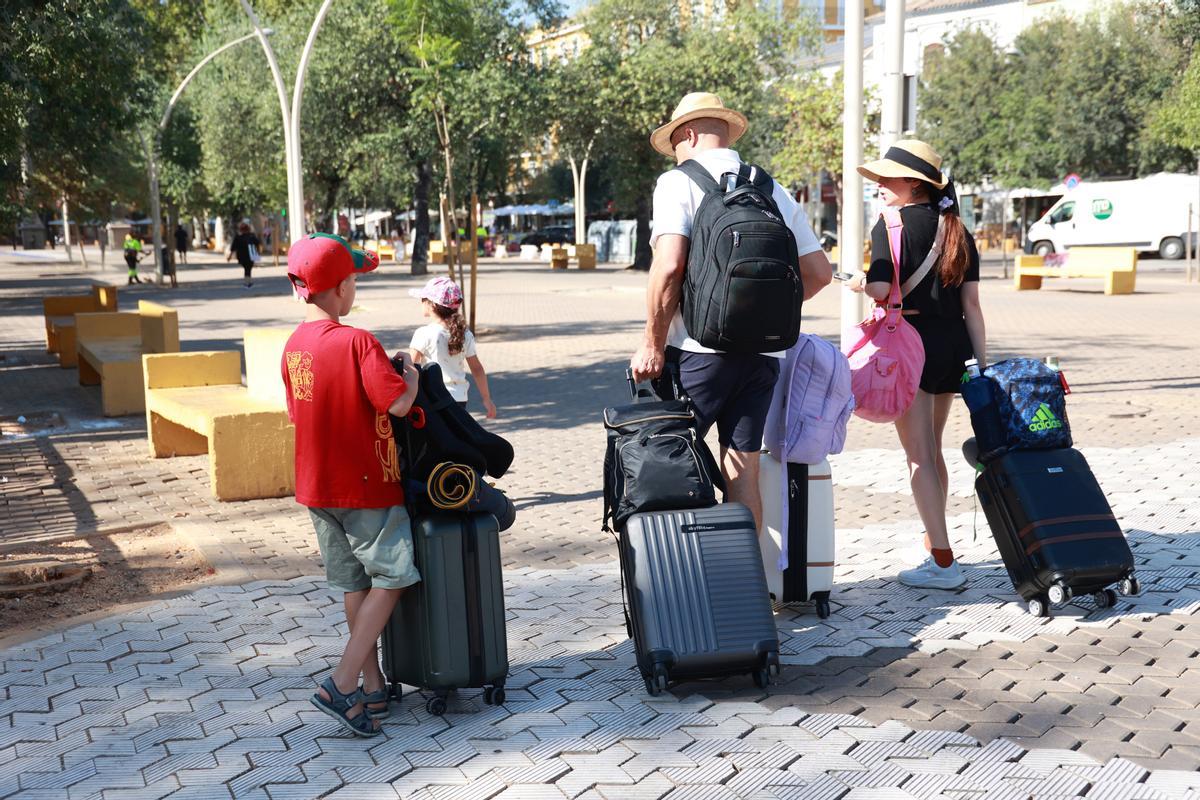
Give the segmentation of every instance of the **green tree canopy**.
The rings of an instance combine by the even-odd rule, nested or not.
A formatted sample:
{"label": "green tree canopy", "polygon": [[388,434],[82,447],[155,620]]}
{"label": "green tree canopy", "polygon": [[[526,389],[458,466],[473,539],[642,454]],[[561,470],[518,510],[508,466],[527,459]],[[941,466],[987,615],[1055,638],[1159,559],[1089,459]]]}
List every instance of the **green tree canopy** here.
{"label": "green tree canopy", "polygon": [[51,203],[61,194],[72,196],[103,180],[114,139],[120,139],[150,93],[141,53],[146,44],[144,20],[129,0],[5,0],[0,11],[0,125],[0,195],[11,215],[19,204],[28,207],[35,202]]}
{"label": "green tree canopy", "polygon": [[959,32],[945,40],[945,53],[927,61],[920,94],[919,133],[953,163],[957,177],[976,182],[989,175],[1007,185],[1049,185],[1072,171],[1091,178],[1122,176],[1174,166],[1180,161],[1178,149],[1144,135],[1145,124],[1156,104],[1174,83],[1187,60],[1172,12],[1156,4],[1116,5],[1082,19],[1061,15],[1049,17],[1021,32],[1008,53],[1001,52],[988,32],[976,29]]}
{"label": "green tree canopy", "polygon": [[815,28],[809,18],[795,13],[774,11],[754,3],[733,4],[723,15],[684,14],[689,8],[671,0],[599,0],[583,16],[592,44],[585,56],[588,66],[577,91],[595,94],[600,108],[606,109],[602,136],[597,145],[612,173],[616,204],[638,218],[636,267],[648,267],[650,199],[657,176],[671,164],[649,146],[649,133],[666,121],[681,97],[694,90],[717,92],[725,104],[746,114],[750,122],[749,134],[737,145],[747,160],[761,159],[770,152],[773,123],[769,110],[774,96],[773,85],[793,70],[794,57],[815,45]]}

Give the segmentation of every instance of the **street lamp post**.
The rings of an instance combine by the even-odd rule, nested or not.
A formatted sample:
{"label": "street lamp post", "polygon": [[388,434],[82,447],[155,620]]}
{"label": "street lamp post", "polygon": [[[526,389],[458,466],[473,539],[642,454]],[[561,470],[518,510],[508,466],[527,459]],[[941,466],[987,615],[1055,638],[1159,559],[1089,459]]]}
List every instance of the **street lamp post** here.
{"label": "street lamp post", "polygon": [[[862,159],[863,104],[862,99],[863,69],[864,9],[863,0],[847,0],[845,7],[843,94],[844,104],[843,129],[842,201],[839,268],[846,272],[858,272],[862,266],[863,224],[863,184],[857,168]],[[862,296],[843,285],[841,303],[842,344],[844,348],[853,342],[854,331],[853,326],[862,319],[864,307]]]}
{"label": "street lamp post", "polygon": [[[164,275],[164,265],[162,261],[162,252],[163,240],[161,228],[161,208],[160,189],[156,158],[161,149],[162,137],[175,105],[185,88],[200,70],[218,55],[227,50],[258,35],[258,31],[238,38],[227,43],[208,54],[192,69],[176,88],[167,105],[154,134],[153,140],[149,141],[143,136],[142,141],[147,158],[151,198],[151,213],[153,236],[154,258],[156,266],[156,282],[162,283]],[[269,29],[262,31],[263,35],[269,35],[274,32]]]}
{"label": "street lamp post", "polygon": [[289,232],[290,242],[297,242],[305,234],[303,180],[300,142],[301,100],[307,67],[312,48],[332,1],[324,0],[313,21],[299,63],[290,108],[285,86],[278,62],[255,13],[247,0],[239,0],[258,36],[270,66],[280,105],[284,131],[285,162],[287,171]]}

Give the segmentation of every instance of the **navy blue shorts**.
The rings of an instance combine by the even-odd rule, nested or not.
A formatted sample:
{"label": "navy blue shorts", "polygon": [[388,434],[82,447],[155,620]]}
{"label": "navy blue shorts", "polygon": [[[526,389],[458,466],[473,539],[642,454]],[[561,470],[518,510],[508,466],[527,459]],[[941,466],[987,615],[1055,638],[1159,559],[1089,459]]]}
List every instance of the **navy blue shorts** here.
{"label": "navy blue shorts", "polygon": [[688,352],[669,347],[666,360],[678,363],[682,388],[690,396],[697,414],[700,434],[705,435],[714,423],[717,427],[720,446],[746,453],[758,453],[761,448],[765,422],[773,391],[780,369],[780,360],[768,355],[724,353],[713,354]]}

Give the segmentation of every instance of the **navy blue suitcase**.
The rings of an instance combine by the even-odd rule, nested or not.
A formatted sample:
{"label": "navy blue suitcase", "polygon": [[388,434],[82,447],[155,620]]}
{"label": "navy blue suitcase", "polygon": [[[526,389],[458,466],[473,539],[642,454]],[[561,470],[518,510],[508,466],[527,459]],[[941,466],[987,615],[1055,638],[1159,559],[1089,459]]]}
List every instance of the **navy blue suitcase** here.
{"label": "navy blue suitcase", "polygon": [[1132,554],[1119,522],[1083,455],[1076,450],[1067,448],[1052,450],[1012,450],[985,465],[976,480],[976,491],[1013,585],[1035,616],[1048,616],[1051,606],[1065,604],[1071,597],[1090,593],[1099,607],[1109,607],[1117,601],[1112,585],[1119,585],[1123,593],[1131,595],[1139,593]]}

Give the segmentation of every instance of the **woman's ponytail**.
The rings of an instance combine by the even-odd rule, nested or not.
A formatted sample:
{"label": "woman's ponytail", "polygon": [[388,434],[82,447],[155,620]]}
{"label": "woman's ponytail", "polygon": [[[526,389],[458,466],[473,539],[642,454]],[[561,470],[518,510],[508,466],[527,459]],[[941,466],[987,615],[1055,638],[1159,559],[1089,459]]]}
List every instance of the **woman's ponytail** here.
{"label": "woman's ponytail", "polygon": [[466,326],[465,321],[458,310],[432,303],[434,311],[439,318],[444,322],[449,334],[448,351],[449,355],[458,355],[464,348]]}
{"label": "woman's ponytail", "polygon": [[944,229],[943,233],[942,250],[938,265],[938,272],[943,286],[954,287],[961,286],[970,262],[970,254],[967,242],[967,233],[959,215],[958,199],[953,181],[949,181],[944,189],[934,189],[932,195],[941,215]]}

